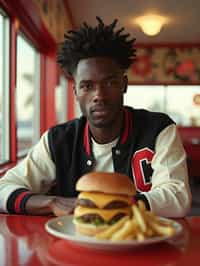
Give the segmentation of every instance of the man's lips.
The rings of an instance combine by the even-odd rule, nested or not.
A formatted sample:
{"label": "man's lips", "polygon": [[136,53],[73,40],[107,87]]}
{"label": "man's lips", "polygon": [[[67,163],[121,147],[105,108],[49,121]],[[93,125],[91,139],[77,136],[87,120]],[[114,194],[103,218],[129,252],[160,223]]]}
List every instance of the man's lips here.
{"label": "man's lips", "polygon": [[99,111],[94,111],[93,114],[97,116],[104,116],[108,114],[109,113],[105,110],[101,110],[103,111],[97,110]]}
{"label": "man's lips", "polygon": [[110,111],[110,106],[106,105],[101,105],[103,106],[95,106],[91,108],[91,112],[103,112],[106,111],[104,112]]}
{"label": "man's lips", "polygon": [[109,113],[110,112],[110,108],[107,106],[97,106],[99,107],[95,107],[91,109],[91,113],[92,113],[99,116],[101,115],[105,115]]}

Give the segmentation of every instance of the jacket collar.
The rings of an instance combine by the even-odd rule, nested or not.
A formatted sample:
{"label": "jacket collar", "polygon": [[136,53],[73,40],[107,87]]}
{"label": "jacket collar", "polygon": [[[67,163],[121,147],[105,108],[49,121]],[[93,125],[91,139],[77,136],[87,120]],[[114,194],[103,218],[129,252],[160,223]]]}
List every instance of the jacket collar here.
{"label": "jacket collar", "polygon": [[[133,124],[132,113],[129,109],[124,107],[123,111],[124,113],[124,125],[121,132],[119,141],[118,143],[122,145],[127,143],[128,140],[130,135],[132,134],[133,128]],[[89,128],[89,124],[87,121],[84,130],[84,145],[87,155],[90,156],[92,155],[91,136],[91,134]]]}

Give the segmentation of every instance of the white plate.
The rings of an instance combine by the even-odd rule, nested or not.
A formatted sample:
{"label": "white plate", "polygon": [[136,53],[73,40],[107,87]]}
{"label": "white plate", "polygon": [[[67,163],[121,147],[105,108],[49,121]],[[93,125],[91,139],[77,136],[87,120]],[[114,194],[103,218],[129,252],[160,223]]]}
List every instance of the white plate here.
{"label": "white plate", "polygon": [[160,219],[167,221],[171,221],[174,223],[172,224],[176,231],[176,234],[172,237],[156,237],[144,240],[144,241],[131,240],[127,240],[119,241],[112,242],[108,240],[98,240],[93,237],[89,237],[80,235],[75,232],[75,229],[72,221],[73,217],[73,215],[69,215],[71,216],[63,216],[55,218],[50,219],[45,225],[45,229],[51,234],[59,238],[69,240],[74,242],[80,245],[88,246],[93,248],[104,249],[119,250],[142,246],[165,241],[170,240],[178,235],[182,230],[182,225],[176,222],[169,219],[163,218]]}

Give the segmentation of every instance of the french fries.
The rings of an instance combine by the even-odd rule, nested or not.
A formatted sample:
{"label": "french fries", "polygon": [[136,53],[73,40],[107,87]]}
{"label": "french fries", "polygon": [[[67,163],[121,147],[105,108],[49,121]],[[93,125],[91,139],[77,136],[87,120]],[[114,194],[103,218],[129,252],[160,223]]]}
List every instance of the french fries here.
{"label": "french fries", "polygon": [[173,236],[175,234],[175,230],[172,226],[168,225],[164,225],[156,223],[152,222],[154,221],[149,220],[148,223],[152,230],[153,231],[156,233],[158,234],[156,235],[167,236]]}
{"label": "french fries", "polygon": [[111,240],[113,241],[117,241],[123,239],[124,239],[130,235],[130,234],[134,234],[136,232],[137,228],[137,224],[134,220],[130,219],[125,222],[123,227],[122,227],[112,235]]}
{"label": "french fries", "polygon": [[173,226],[173,222],[169,222],[165,220],[162,220],[151,212],[147,210],[143,202],[138,200],[138,204],[132,206],[132,217],[125,216],[116,223],[110,226],[110,227],[99,233],[94,236],[98,239],[105,239],[113,241],[128,240],[133,240],[142,241],[149,238],[161,236],[173,236],[176,232]]}
{"label": "french fries", "polygon": [[147,231],[147,226],[145,221],[145,217],[143,215],[141,210],[135,205],[133,205],[132,208],[133,216],[135,219],[141,231],[144,233]]}
{"label": "french fries", "polygon": [[104,231],[97,234],[96,233],[96,238],[99,239],[110,239],[112,235],[120,229],[124,225],[127,220],[128,222],[129,217],[127,216],[125,216],[116,223],[112,225],[107,229]]}

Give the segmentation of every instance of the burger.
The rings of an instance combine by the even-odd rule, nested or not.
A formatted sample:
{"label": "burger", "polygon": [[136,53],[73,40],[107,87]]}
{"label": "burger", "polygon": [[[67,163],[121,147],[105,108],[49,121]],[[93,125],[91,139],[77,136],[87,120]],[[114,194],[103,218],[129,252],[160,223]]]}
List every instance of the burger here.
{"label": "burger", "polygon": [[73,223],[75,224],[75,229],[77,233],[84,235],[93,236],[98,233],[107,228],[111,225],[115,223],[124,216],[131,215],[131,205],[133,197],[136,192],[135,187],[133,183],[128,176],[122,174],[116,173],[95,172],[91,172],[81,177],[76,184],[76,190],[80,192],[78,196],[74,213]]}

